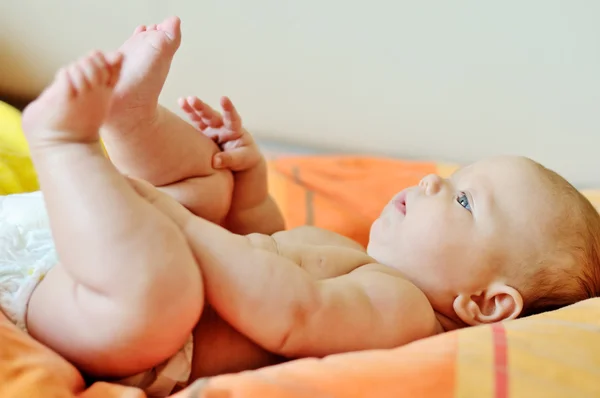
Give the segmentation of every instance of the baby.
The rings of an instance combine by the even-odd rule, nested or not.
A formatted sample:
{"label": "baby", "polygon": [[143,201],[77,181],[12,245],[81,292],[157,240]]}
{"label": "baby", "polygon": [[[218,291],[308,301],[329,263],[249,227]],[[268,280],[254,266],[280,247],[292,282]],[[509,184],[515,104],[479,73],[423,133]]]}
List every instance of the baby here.
{"label": "baby", "polygon": [[[150,395],[168,395],[176,385],[209,375],[255,368],[294,358],[325,355],[357,350],[395,347],[456,328],[503,321],[573,303],[600,294],[600,218],[591,204],[561,176],[526,158],[497,156],[465,167],[446,180],[431,174],[417,186],[401,191],[389,202],[373,225],[367,250],[347,238],[308,226],[284,232],[280,213],[267,193],[265,163],[229,100],[223,99],[223,117],[193,97],[180,102],[202,134],[156,104],[180,37],[178,19],[172,18],[155,27],[139,28],[117,53],[106,55],[96,52],[60,71],[51,86],[25,111],[23,123],[44,196],[59,261],[33,289],[25,316],[27,331],[93,377],[116,380],[143,388]],[[111,162],[104,156],[100,142],[100,128]]]}

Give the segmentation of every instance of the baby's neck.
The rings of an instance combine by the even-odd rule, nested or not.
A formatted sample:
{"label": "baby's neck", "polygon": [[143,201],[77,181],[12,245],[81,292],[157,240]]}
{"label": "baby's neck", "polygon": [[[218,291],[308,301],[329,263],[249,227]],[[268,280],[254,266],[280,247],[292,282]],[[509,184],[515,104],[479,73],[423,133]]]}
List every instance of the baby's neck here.
{"label": "baby's neck", "polygon": [[438,323],[440,329],[439,333],[442,333],[466,327],[467,325],[462,322],[463,321],[456,320],[441,313],[436,311],[435,313]]}

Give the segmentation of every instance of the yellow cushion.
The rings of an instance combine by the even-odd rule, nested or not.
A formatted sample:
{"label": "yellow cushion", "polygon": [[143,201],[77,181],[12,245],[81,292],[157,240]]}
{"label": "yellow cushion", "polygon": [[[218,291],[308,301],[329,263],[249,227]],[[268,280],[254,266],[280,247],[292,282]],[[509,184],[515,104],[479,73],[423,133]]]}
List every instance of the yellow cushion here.
{"label": "yellow cushion", "polygon": [[21,119],[19,111],[5,103],[0,102],[0,195],[3,195],[22,192],[30,192],[38,189],[38,183],[34,168],[29,156],[29,149],[21,128]]}

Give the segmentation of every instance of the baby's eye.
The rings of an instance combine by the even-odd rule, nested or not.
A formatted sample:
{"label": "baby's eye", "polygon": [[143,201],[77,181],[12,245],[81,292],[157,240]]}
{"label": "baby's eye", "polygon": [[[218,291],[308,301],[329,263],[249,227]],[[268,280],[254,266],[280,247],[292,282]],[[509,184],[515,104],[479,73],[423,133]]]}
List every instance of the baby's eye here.
{"label": "baby's eye", "polygon": [[457,202],[462,206],[469,211],[471,211],[471,206],[469,202],[469,200],[467,196],[464,192],[460,192],[457,196]]}

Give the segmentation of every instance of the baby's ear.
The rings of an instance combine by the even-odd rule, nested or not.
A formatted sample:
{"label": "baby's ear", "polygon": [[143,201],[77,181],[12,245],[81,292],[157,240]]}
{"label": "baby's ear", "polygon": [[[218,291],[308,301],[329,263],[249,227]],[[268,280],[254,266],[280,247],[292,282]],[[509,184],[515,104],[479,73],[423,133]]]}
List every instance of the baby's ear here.
{"label": "baby's ear", "polygon": [[523,309],[523,300],[521,294],[515,289],[503,283],[496,282],[489,286],[486,290],[469,295],[467,294],[462,294],[457,297],[453,304],[454,311],[463,322],[470,326],[493,323],[517,318]]}

